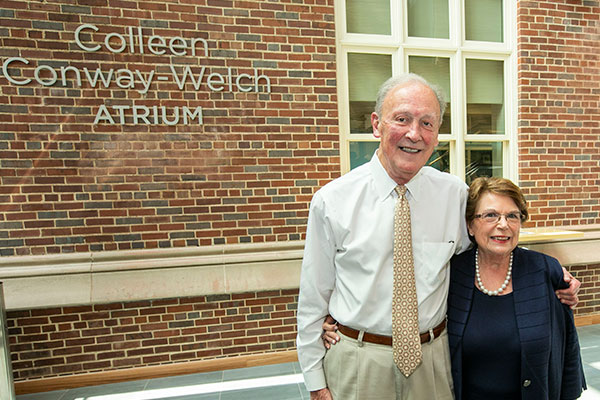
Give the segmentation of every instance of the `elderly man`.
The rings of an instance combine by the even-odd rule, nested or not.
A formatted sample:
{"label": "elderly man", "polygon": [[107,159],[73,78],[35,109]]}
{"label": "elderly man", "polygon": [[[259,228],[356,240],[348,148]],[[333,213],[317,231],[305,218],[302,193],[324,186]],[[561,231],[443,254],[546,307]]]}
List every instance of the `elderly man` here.
{"label": "elderly man", "polygon": [[[425,166],[438,142],[438,133],[445,107],[442,93],[415,73],[389,78],[380,88],[371,121],[374,136],[380,138],[380,145],[370,162],[327,184],[315,194],[311,203],[301,277],[298,310],[298,354],[306,385],[312,399],[428,399],[452,399],[452,383],[445,321],[450,257],[467,249],[469,245],[465,221],[466,185],[458,178]],[[337,320],[342,341],[326,353],[321,340],[323,320],[329,313]],[[565,296],[574,299],[580,283],[574,279]]]}

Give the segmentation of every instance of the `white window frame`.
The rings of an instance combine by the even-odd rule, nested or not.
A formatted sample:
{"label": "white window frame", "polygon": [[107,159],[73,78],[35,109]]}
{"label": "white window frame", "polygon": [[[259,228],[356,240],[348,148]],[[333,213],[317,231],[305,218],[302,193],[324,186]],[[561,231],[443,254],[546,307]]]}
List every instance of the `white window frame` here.
{"label": "white window frame", "polygon": [[[451,134],[439,134],[439,143],[449,143],[450,153],[450,172],[465,180],[465,142],[501,142],[503,153],[503,176],[517,182],[518,176],[517,69],[516,2],[509,0],[503,0],[503,43],[471,41],[465,41],[464,22],[464,0],[459,1],[449,0],[449,39],[435,39],[408,37],[407,28],[407,0],[390,0],[390,12],[392,21],[403,21],[403,26],[391,23],[391,35],[378,35],[346,33],[346,0],[335,0],[336,43],[338,79],[337,83],[340,132],[340,152],[341,172],[346,174],[350,169],[349,144],[354,141],[379,141],[371,134],[350,134],[348,71],[348,53],[390,54],[392,59],[392,75],[408,71],[408,56],[448,57],[450,61],[451,103]],[[466,135],[466,105],[466,82],[465,71],[466,59],[500,60],[504,63],[505,134],[501,135]]]}

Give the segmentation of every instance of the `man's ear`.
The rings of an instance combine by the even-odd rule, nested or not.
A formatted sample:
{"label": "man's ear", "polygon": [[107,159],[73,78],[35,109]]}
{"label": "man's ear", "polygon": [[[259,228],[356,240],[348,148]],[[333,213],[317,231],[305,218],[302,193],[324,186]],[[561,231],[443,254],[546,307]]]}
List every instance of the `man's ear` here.
{"label": "man's ear", "polygon": [[374,137],[379,138],[381,137],[381,133],[379,131],[379,126],[380,122],[379,117],[375,112],[372,112],[371,117],[371,123]]}

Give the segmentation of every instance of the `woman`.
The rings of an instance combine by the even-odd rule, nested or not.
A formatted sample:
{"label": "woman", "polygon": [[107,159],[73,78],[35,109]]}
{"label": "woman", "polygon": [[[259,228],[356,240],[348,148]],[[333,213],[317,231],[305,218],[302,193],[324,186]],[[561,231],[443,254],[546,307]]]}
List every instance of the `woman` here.
{"label": "woman", "polygon": [[[468,233],[475,246],[451,260],[450,286],[448,301],[448,334],[456,399],[470,400],[519,399],[576,399],[586,387],[575,326],[570,308],[559,301],[553,291],[566,287],[561,266],[557,260],[543,254],[517,247],[521,225],[528,217],[526,202],[520,189],[508,179],[482,177],[474,180],[470,186],[466,212]],[[335,344],[334,325],[324,323],[327,333],[325,345]]]}
{"label": "woman", "polygon": [[566,287],[561,266],[557,260],[543,254],[517,247],[521,225],[528,217],[526,202],[520,189],[508,179],[482,177],[474,180],[470,186],[466,214],[469,235],[475,246],[470,250],[451,259],[451,276],[448,303],[448,331],[455,393],[457,399],[577,399],[585,385],[577,335],[571,310],[559,302],[554,293],[555,288]]}

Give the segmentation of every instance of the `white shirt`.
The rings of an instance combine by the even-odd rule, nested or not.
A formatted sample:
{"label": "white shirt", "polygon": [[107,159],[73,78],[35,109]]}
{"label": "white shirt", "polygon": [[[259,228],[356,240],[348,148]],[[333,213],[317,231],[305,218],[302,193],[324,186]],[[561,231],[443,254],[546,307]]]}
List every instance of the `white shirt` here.
{"label": "white shirt", "polygon": [[[297,348],[306,386],[311,391],[327,387],[322,365],[325,350],[321,339],[323,318],[329,313],[343,325],[371,333],[391,336],[391,327],[393,279],[393,216],[397,195],[393,189],[398,185],[389,177],[375,153],[370,162],[329,183],[315,193],[310,208],[301,277],[297,317],[298,327]],[[449,259],[469,247],[465,218],[467,187],[459,178],[424,166],[407,185],[407,196],[411,211],[412,237],[420,331],[424,332],[444,321],[446,313],[449,278]]]}

